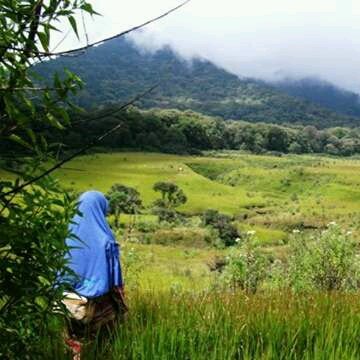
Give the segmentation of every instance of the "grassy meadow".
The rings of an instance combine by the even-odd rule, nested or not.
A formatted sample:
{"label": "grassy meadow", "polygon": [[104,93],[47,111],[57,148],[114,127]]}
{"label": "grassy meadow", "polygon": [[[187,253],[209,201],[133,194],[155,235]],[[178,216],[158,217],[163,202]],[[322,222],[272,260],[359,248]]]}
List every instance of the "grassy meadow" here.
{"label": "grassy meadow", "polygon": [[[80,192],[91,189],[107,192],[113,184],[119,183],[136,188],[140,193],[145,206],[140,215],[121,215],[121,228],[116,231],[122,250],[122,261],[130,312],[125,322],[119,326],[111,339],[97,353],[92,346],[85,358],[116,359],[329,359],[360,359],[359,292],[338,292],[332,293],[313,291],[295,295],[290,289],[277,290],[266,286],[261,287],[255,294],[224,288],[217,272],[210,269],[217,259],[231,256],[233,249],[212,246],[207,239],[213,235],[201,225],[201,213],[208,209],[215,209],[232,216],[235,224],[242,233],[252,232],[261,252],[271,257],[272,261],[288,258],[289,240],[297,230],[305,234],[320,233],[332,221],[350,232],[357,241],[360,236],[360,160],[353,158],[334,158],[298,155],[266,156],[224,151],[206,154],[202,157],[170,155],[151,153],[112,153],[87,155],[73,160],[55,174],[65,188]],[[189,201],[178,209],[186,215],[186,223],[159,226],[157,217],[151,214],[150,205],[159,195],[152,190],[153,184],[159,181],[172,181],[184,190]]]}
{"label": "grassy meadow", "polygon": [[[123,250],[124,266],[129,262],[129,281],[144,289],[186,289],[190,286],[199,289],[207,288],[214,278],[209,266],[217,257],[226,256],[230,249],[218,249],[207,245],[206,238],[209,234],[199,226],[201,213],[207,209],[215,209],[234,216],[235,222],[242,232],[255,231],[255,236],[265,252],[281,258],[287,258],[288,239],[294,230],[309,232],[324,229],[329,222],[335,221],[345,228],[352,231],[355,238],[359,237],[360,215],[359,209],[360,191],[360,160],[351,158],[333,158],[318,156],[296,155],[273,156],[253,155],[230,151],[207,153],[203,157],[147,153],[130,153],[124,152],[87,155],[73,160],[55,174],[64,187],[80,192],[91,189],[107,192],[115,182],[136,188],[140,192],[145,208],[141,214],[136,216],[136,222],[149,226],[152,239],[150,244],[139,241],[136,230],[129,230],[130,223],[135,221],[133,216],[122,215],[121,220],[123,227],[117,234]],[[179,209],[190,217],[187,226],[156,227],[157,219],[148,208],[159,195],[152,190],[152,185],[158,181],[170,181],[176,183],[187,194],[188,202]]]}
{"label": "grassy meadow", "polygon": [[63,169],[56,174],[66,185],[80,191],[93,188],[106,192],[115,183],[121,183],[136,188],[140,193],[144,201],[148,206],[158,196],[152,189],[153,184],[158,181],[171,181],[176,183],[184,190],[188,197],[188,202],[181,210],[190,213],[198,213],[206,209],[215,207],[229,213],[235,213],[245,207],[260,205],[264,202],[259,198],[249,197],[242,187],[233,188],[229,186],[212,181],[192,170],[186,163],[194,161],[201,162],[201,158],[184,157],[172,155],[145,153],[117,153],[113,154],[98,154],[81,157],[71,162]]}
{"label": "grassy meadow", "polygon": [[146,153],[121,153],[88,155],[74,160],[55,174],[66,187],[80,191],[95,189],[106,192],[115,183],[120,183],[137,188],[147,206],[159,196],[151,188],[156,181],[171,181],[180,186],[188,197],[188,201],[180,210],[190,215],[198,215],[206,209],[215,209],[235,216],[241,228],[255,230],[260,238],[269,244],[284,240],[293,229],[314,229],[324,227],[328,222],[335,221],[357,231],[360,224],[360,217],[358,213],[360,197],[360,160],[349,158],[335,159],[317,156],[289,155],[280,157],[243,154],[232,152],[221,152],[202,157],[195,157]]}

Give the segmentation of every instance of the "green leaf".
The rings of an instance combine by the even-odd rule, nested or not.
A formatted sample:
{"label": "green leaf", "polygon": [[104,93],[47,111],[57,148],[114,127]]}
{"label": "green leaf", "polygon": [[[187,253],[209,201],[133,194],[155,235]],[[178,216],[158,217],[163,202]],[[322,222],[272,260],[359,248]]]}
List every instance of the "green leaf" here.
{"label": "green leaf", "polygon": [[68,18],[71,26],[77,37],[79,40],[79,36],[77,28],[77,24],[75,18],[73,16],[69,16]]}
{"label": "green leaf", "polygon": [[17,143],[31,150],[33,150],[33,147],[26,141],[19,136],[15,134],[11,134],[8,138],[8,139]]}
{"label": "green leaf", "polygon": [[89,3],[84,3],[81,7],[81,9],[92,15],[101,15],[98,12],[94,11],[92,5]]}
{"label": "green leaf", "polygon": [[24,102],[31,112],[32,113],[36,112],[35,111],[35,108],[33,103],[27,98],[24,96],[22,96]]}
{"label": "green leaf", "polygon": [[48,29],[49,30],[58,31],[56,32],[61,32],[61,30],[60,30],[54,26],[48,23],[47,22],[46,26]]}
{"label": "green leaf", "polygon": [[50,124],[55,127],[59,129],[63,129],[64,128],[62,124],[55,118],[53,114],[49,113],[47,113],[46,116],[47,119]]}
{"label": "green leaf", "polygon": [[63,119],[65,124],[68,125],[70,124],[70,118],[68,112],[63,108],[58,108],[57,110],[59,114]]}
{"label": "green leaf", "polygon": [[38,36],[41,43],[45,51],[49,51],[49,37],[47,33],[45,32],[38,32]]}
{"label": "green leaf", "polygon": [[45,310],[47,308],[47,304],[48,305],[46,300],[45,297],[42,296],[38,296],[35,298],[35,302],[41,309]]}
{"label": "green leaf", "polygon": [[36,142],[36,136],[33,130],[28,128],[28,129],[25,130],[27,134],[31,140],[33,144],[36,144],[37,140]]}
{"label": "green leaf", "polygon": [[40,275],[39,277],[38,275],[38,279],[42,285],[46,286],[50,286],[51,284],[49,280]]}
{"label": "green leaf", "polygon": [[58,73],[55,73],[53,79],[54,77],[54,86],[57,88],[61,88],[62,86],[62,84],[59,77]]}
{"label": "green leaf", "polygon": [[46,152],[48,147],[47,141],[45,137],[42,134],[40,137],[40,142],[44,152]]}

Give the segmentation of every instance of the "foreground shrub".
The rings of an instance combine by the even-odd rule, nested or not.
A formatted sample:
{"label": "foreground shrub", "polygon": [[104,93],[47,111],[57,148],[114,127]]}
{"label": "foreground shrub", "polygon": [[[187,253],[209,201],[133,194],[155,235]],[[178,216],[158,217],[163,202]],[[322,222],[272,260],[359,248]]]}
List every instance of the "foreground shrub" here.
{"label": "foreground shrub", "polygon": [[64,239],[69,236],[68,225],[75,211],[74,203],[68,195],[60,190],[57,183],[47,177],[39,182],[36,187],[30,187],[17,194],[17,200],[9,206],[0,218],[1,223],[0,232],[0,358],[4,359],[27,358],[35,359],[40,358],[43,351],[41,340],[45,337],[52,337],[57,330],[53,325],[57,322],[55,318],[59,315],[54,314],[54,308],[56,304],[63,296],[64,287],[57,283],[58,276],[66,270],[66,262],[64,256],[67,250]]}
{"label": "foreground shrub", "polygon": [[315,289],[328,291],[335,290],[349,290],[358,288],[360,284],[360,268],[359,259],[356,253],[356,243],[351,236],[351,232],[346,232],[334,223],[330,223],[327,229],[310,237],[305,236],[301,233],[296,234],[291,241],[292,254],[289,260],[289,268],[288,270],[290,286],[295,290],[311,290]]}
{"label": "foreground shrub", "polygon": [[136,250],[131,243],[125,243],[122,247],[121,251],[122,253],[122,270],[124,275],[124,279],[126,279],[126,289],[137,289],[140,285],[140,279],[141,281],[140,275],[143,270],[145,265],[142,258]]}
{"label": "foreground shrub", "polygon": [[81,86],[81,81],[76,75],[64,70],[49,75],[46,82],[41,80],[36,64],[49,58],[50,45],[54,40],[52,36],[58,30],[55,26],[69,22],[73,33],[77,34],[76,16],[81,13],[94,14],[92,6],[84,0],[52,0],[48,1],[26,0],[8,1],[0,1],[0,116],[1,120],[0,133],[0,168],[12,172],[11,181],[0,181],[0,359],[45,359],[42,341],[45,335],[52,338],[53,310],[55,303],[59,303],[63,296],[63,289],[56,285],[56,279],[65,269],[64,253],[68,250],[65,246],[65,238],[69,235],[67,228],[73,213],[74,205],[69,197],[60,190],[58,184],[47,177],[56,167],[49,168],[53,153],[57,148],[60,155],[61,141],[57,138],[52,142],[49,135],[70,125],[69,108],[74,109],[69,99]]}
{"label": "foreground shrub", "polygon": [[246,292],[255,293],[261,284],[261,283],[266,277],[268,261],[264,255],[259,250],[257,243],[250,233],[242,243],[242,244],[232,249],[230,254],[227,259],[227,263],[221,276],[221,280],[224,284],[234,288],[239,288],[246,291]]}

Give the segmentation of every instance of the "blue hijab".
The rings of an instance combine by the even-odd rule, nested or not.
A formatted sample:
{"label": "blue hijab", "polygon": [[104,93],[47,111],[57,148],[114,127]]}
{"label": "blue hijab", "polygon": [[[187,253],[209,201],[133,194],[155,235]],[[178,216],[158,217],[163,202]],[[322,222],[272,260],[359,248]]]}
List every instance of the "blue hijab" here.
{"label": "blue hijab", "polygon": [[75,215],[69,227],[72,236],[66,239],[66,244],[71,248],[67,257],[69,261],[68,266],[78,276],[70,281],[74,291],[78,294],[85,297],[90,298],[98,297],[107,293],[115,286],[122,286],[122,278],[121,269],[119,261],[119,249],[113,234],[107,222],[105,217],[108,211],[108,202],[103,194],[97,191],[89,191],[82,194],[79,199],[79,205],[78,209],[80,214]]}

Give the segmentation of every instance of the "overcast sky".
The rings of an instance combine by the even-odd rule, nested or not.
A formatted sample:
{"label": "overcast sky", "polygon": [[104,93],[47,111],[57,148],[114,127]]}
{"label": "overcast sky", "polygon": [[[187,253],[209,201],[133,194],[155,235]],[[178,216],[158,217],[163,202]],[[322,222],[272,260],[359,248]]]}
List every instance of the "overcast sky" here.
{"label": "overcast sky", "polygon": [[[204,57],[239,75],[268,79],[280,79],[285,76],[296,77],[316,76],[334,83],[344,88],[360,92],[360,0],[193,0],[183,8],[156,23],[149,26],[142,32],[134,35],[133,38],[139,46],[154,50],[168,43],[180,54],[188,58],[195,56]],[[91,42],[97,40],[135,25],[159,14],[181,2],[174,0],[92,0],[91,2],[96,10],[102,14],[91,19],[86,18],[87,30]],[[76,43],[69,36],[61,47],[71,47]]]}

